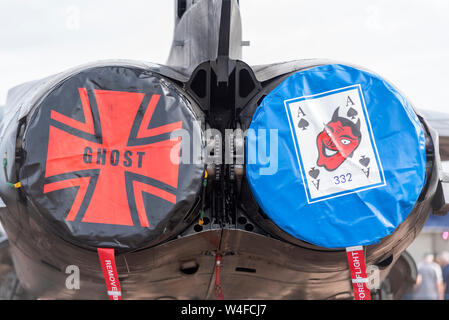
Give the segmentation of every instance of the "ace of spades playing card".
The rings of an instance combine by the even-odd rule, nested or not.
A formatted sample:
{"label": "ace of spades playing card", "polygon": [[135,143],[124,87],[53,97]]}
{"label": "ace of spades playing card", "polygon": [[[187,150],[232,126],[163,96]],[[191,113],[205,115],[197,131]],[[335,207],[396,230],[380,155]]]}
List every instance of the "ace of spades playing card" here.
{"label": "ace of spades playing card", "polygon": [[317,94],[290,99],[284,101],[285,108],[289,122],[292,137],[308,203],[312,203],[374,188],[385,186],[385,179],[360,85],[354,85]]}

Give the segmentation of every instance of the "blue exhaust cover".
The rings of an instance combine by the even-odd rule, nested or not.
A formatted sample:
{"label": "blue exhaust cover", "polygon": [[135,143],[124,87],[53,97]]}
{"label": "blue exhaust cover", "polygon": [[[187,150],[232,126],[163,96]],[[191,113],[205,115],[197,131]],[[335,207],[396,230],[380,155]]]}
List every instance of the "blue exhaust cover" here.
{"label": "blue exhaust cover", "polygon": [[376,74],[344,65],[333,64],[321,66],[298,72],[290,76],[264,98],[254,114],[246,140],[246,174],[253,194],[263,211],[282,229],[298,239],[326,248],[342,248],[350,246],[375,244],[395,230],[411,212],[425,183],[425,135],[419,120],[407,99],[390,84]]}

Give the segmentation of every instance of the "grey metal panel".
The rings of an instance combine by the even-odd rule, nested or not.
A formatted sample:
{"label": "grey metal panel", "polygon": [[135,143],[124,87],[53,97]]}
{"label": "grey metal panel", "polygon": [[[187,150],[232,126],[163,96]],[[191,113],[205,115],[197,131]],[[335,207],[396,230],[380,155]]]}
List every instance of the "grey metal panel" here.
{"label": "grey metal panel", "polygon": [[[449,137],[449,113],[438,112],[436,111],[431,110],[419,109],[419,113],[426,119],[429,124],[433,129],[437,130],[439,136],[442,137]],[[449,107],[448,110],[449,112]]]}
{"label": "grey metal panel", "polygon": [[[190,6],[176,25],[175,29],[173,42],[167,64],[185,74],[190,75],[199,64],[206,61],[214,60],[218,57],[219,34],[222,4],[222,0],[212,0],[208,1],[199,1]],[[242,48],[241,47],[242,40],[241,19],[237,1],[235,0],[230,0],[231,12],[229,52],[229,56],[233,59],[241,59]]]}

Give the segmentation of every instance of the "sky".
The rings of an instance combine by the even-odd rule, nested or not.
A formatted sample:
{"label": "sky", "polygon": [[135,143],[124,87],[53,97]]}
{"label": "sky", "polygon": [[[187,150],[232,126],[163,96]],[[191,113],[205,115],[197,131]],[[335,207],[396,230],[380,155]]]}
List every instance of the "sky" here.
{"label": "sky", "polygon": [[[326,58],[359,65],[378,73],[395,85],[419,108],[449,113],[449,103],[446,99],[449,69],[449,0],[338,0],[316,0],[312,1],[294,0],[240,0],[244,40],[250,41],[250,47],[243,47],[243,60],[251,65],[262,64],[308,58]],[[5,105],[8,89],[18,84],[50,75],[83,63],[105,59],[131,59],[165,63],[169,52],[174,26],[174,0],[134,0],[130,1],[102,0],[0,0],[0,105]]]}

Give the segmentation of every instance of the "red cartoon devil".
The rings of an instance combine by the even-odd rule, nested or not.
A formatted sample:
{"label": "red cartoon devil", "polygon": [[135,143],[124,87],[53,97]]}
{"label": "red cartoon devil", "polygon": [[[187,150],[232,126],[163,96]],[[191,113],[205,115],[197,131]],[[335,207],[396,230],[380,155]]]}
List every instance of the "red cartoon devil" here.
{"label": "red cartoon devil", "polygon": [[317,165],[323,167],[329,171],[333,171],[339,167],[348,157],[352,157],[353,153],[360,143],[361,138],[360,125],[360,119],[355,123],[346,118],[339,117],[338,114],[339,108],[337,108],[334,113],[330,122],[326,124],[324,129],[317,135],[317,145],[319,156],[318,155]]}

